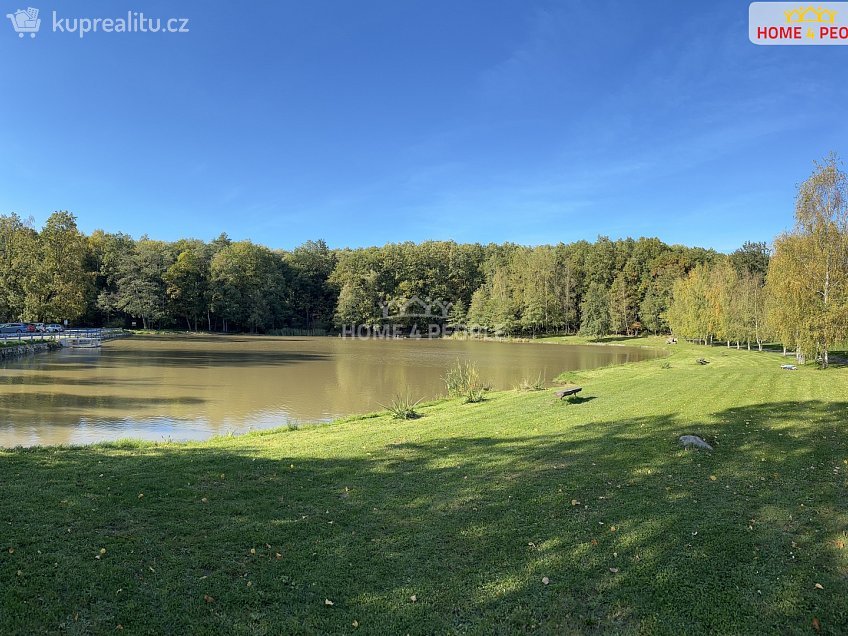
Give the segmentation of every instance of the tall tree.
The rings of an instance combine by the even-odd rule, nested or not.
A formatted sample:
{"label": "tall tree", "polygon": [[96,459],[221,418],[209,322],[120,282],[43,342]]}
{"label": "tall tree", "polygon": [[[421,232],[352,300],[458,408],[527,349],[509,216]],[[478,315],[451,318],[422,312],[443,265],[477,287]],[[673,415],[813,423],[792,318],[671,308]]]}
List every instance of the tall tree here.
{"label": "tall tree", "polygon": [[[779,297],[794,296],[799,307],[797,344],[802,354],[809,353],[820,359],[823,368],[829,365],[829,353],[834,344],[848,338],[848,177],[840,168],[840,163],[834,153],[816,165],[813,174],[799,186],[795,209],[796,224],[794,230],[776,240],[774,257],[783,264],[784,277],[770,270],[769,275],[769,288]],[[798,268],[799,255],[795,250],[799,251],[804,265]],[[780,331],[786,332],[785,324]],[[783,251],[789,252],[785,259]]]}
{"label": "tall tree", "polygon": [[290,271],[289,292],[289,300],[292,311],[291,321],[308,329],[316,327],[324,328],[331,323],[336,299],[336,295],[328,280],[336,264],[336,257],[323,240],[308,241],[284,257]]}
{"label": "tall tree", "polygon": [[173,251],[168,244],[144,236],[133,245],[132,251],[123,255],[118,266],[116,308],[135,318],[140,318],[144,328],[162,325],[167,317],[167,292],[164,276],[174,259]]}
{"label": "tall tree", "polygon": [[184,247],[175,260],[164,273],[163,278],[167,286],[167,292],[172,309],[184,318],[188,328],[197,331],[199,318],[207,313],[209,297],[209,284],[210,260],[207,247],[202,242],[194,241]]}
{"label": "tall tree", "polygon": [[38,261],[38,233],[32,228],[32,219],[22,220],[16,213],[8,216],[0,216],[0,320],[21,320],[24,316],[27,291],[32,269]]}
{"label": "tall tree", "polygon": [[282,257],[267,248],[256,245],[249,241],[239,241],[224,247],[212,258],[210,270],[211,299],[214,311],[224,319],[224,331],[237,327],[254,332],[276,327],[285,313],[285,292],[286,284]]}
{"label": "tall tree", "polygon": [[57,321],[63,319],[75,320],[85,312],[92,277],[84,268],[87,252],[87,241],[77,228],[75,217],[67,211],[51,213],[37,240],[37,260],[31,264],[30,274],[25,286],[26,292],[24,314],[29,320]]}
{"label": "tall tree", "polygon": [[705,344],[709,342],[713,326],[712,313],[709,299],[710,277],[710,270],[708,265],[701,263],[691,270],[688,275],[675,281],[672,294],[672,300],[666,315],[666,319],[673,333],[680,337],[699,340]]}
{"label": "tall tree", "polygon": [[610,330],[609,303],[609,295],[607,289],[599,282],[592,282],[588,288],[581,307],[582,319],[580,333],[598,339],[608,334]]}
{"label": "tall tree", "polygon": [[730,256],[732,264],[740,275],[748,273],[765,277],[768,268],[770,253],[767,243],[746,241],[742,246],[733,252]]}

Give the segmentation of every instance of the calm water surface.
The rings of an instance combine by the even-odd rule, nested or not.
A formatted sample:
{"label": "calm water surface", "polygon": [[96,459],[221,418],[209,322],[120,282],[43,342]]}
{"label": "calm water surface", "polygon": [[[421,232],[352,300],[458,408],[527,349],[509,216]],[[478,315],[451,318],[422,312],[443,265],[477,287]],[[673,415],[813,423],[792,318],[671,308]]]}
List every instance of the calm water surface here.
{"label": "calm water surface", "polygon": [[363,340],[332,338],[302,338],[197,336],[151,337],[145,336],[106,342],[101,349],[67,349],[0,365],[0,446],[85,443],[129,437],[156,440],[202,439],[217,434],[280,426],[292,421],[304,422],[327,421],[342,415],[378,410],[395,395],[409,390],[413,397],[433,398],[444,393],[443,374],[457,359],[476,361],[483,377],[496,389],[512,388],[523,378],[552,378],[566,370],[583,369],[656,357],[658,352],[642,348],[436,340]]}

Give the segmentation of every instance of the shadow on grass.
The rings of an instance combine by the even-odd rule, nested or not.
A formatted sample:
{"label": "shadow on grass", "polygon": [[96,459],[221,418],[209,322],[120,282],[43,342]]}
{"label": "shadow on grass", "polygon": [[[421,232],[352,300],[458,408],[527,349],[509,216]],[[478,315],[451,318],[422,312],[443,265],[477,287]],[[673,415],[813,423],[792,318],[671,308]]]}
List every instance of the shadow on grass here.
{"label": "shadow on grass", "polygon": [[592,401],[598,398],[596,396],[571,396],[560,399],[560,401],[567,404],[572,404],[576,405]]}
{"label": "shadow on grass", "polygon": [[[702,422],[679,422],[668,416],[582,424],[554,435],[444,437],[415,442],[403,434],[372,453],[330,458],[291,456],[286,451],[289,433],[253,436],[222,446],[26,450],[0,454],[2,543],[0,609],[7,633],[66,630],[70,633],[113,632],[117,623],[132,632],[341,633],[352,630],[353,620],[366,633],[525,632],[808,633],[814,615],[830,634],[848,631],[844,602],[846,559],[836,544],[846,531],[844,416],[848,403],[772,403],[726,410]],[[676,436],[693,430],[718,440],[714,454],[680,450]]]}

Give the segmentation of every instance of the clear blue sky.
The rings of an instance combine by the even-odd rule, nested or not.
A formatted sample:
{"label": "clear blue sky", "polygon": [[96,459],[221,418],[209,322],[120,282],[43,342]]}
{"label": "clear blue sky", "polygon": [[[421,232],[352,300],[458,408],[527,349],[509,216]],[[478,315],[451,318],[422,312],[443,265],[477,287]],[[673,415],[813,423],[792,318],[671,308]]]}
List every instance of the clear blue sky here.
{"label": "clear blue sky", "polygon": [[[45,20],[37,39],[17,38],[7,18],[0,27],[0,53],[5,71],[0,90],[0,212],[34,216],[38,225],[55,209],[72,210],[85,232],[98,228],[170,240],[185,236],[209,239],[221,232],[286,249],[309,239],[325,238],[331,246],[358,246],[405,240],[514,241],[526,244],[641,235],[729,250],[747,240],[769,239],[791,224],[795,185],[810,173],[813,161],[833,149],[848,161],[848,47],[757,47],[747,40],[747,2],[607,2],[310,0],[248,3],[0,0],[0,16],[33,3]],[[133,9],[151,17],[189,17],[189,34],[53,34],[52,10],[62,17],[118,17]]]}

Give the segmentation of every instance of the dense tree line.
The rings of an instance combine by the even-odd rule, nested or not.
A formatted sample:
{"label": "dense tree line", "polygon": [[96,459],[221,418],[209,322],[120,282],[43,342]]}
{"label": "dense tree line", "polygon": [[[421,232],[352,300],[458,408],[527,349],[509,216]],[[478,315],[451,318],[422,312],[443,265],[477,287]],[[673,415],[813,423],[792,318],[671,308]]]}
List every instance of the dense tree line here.
{"label": "dense tree line", "polygon": [[658,332],[668,329],[665,317],[675,281],[698,265],[714,261],[719,255],[709,250],[667,245],[657,239],[598,240],[546,246],[460,244],[450,241],[409,242],[368,248],[332,250],[322,241],[309,242],[290,251],[278,251],[247,241],[231,241],[225,234],[210,242],[191,239],[167,242],[97,231],[86,237],[77,228],[75,219],[69,212],[55,212],[40,231],[15,215],[0,217],[0,320],[56,321],[66,319],[80,323],[215,330],[261,332],[287,328],[328,330],[345,325],[381,325],[385,303],[416,297],[451,302],[449,315],[432,318],[458,330],[472,325],[481,333],[505,335],[584,332],[588,334]]}
{"label": "dense tree line", "polygon": [[87,237],[78,230],[74,216],[65,211],[52,214],[40,232],[16,215],[0,216],[0,320],[51,321],[67,320],[81,324],[157,327],[259,332],[289,326],[311,329],[331,323],[337,295],[328,282],[337,258],[324,242],[309,242],[289,252],[274,251],[248,241],[231,241],[225,234],[208,243],[190,238],[171,243],[97,231]]}

